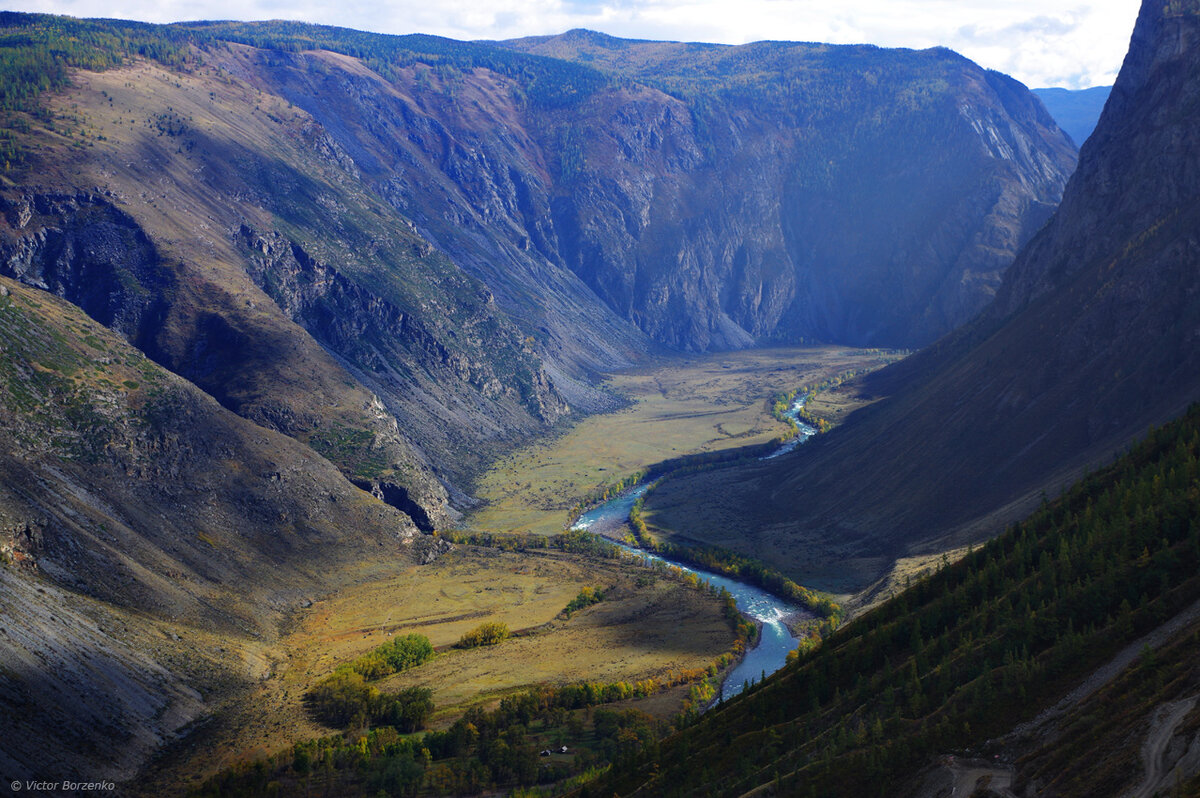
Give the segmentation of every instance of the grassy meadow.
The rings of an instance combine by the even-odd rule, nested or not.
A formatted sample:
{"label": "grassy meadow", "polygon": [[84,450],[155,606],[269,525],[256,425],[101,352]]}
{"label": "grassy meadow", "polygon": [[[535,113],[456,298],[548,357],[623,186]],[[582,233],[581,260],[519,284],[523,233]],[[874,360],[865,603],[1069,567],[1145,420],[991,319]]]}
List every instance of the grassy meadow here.
{"label": "grassy meadow", "polygon": [[[232,686],[223,707],[192,737],[187,749],[169,750],[147,784],[168,784],[179,773],[188,773],[194,783],[217,771],[267,756],[298,742],[336,733],[315,720],[304,703],[305,693],[340,666],[396,637],[419,632],[439,650],[433,660],[375,683],[389,693],[412,685],[432,689],[434,706],[430,728],[444,728],[472,707],[493,708],[500,699],[537,685],[660,679],[673,672],[704,668],[733,645],[735,634],[718,598],[665,576],[613,560],[551,550],[509,552],[460,545],[427,566],[404,565],[385,571],[376,564],[365,565],[358,581],[296,613],[286,633],[273,644],[235,645],[254,678],[248,685]],[[453,647],[464,633],[490,620],[506,624],[514,635],[500,644],[470,649]],[[683,687],[632,703],[642,710],[665,719],[677,712],[688,688]],[[585,587],[602,588],[605,600],[563,618],[561,612]]]}
{"label": "grassy meadow", "polygon": [[525,447],[499,460],[477,481],[474,493],[484,504],[465,519],[466,527],[490,531],[553,534],[561,532],[569,509],[584,496],[646,466],[680,455],[717,451],[762,443],[785,434],[788,426],[772,417],[771,408],[776,395],[849,371],[881,364],[878,351],[829,346],[771,349],[673,357],[646,366],[608,375],[607,388],[628,398],[629,404],[617,412],[586,418],[556,438]]}
{"label": "grassy meadow", "polygon": [[[619,560],[592,558],[550,550],[506,552],[463,546],[427,565],[346,591],[316,606],[286,640],[296,653],[292,677],[306,683],[321,679],[335,668],[395,636],[417,633],[427,636],[440,653],[433,661],[382,680],[378,686],[385,691],[416,685],[434,690],[435,720],[452,720],[473,704],[488,703],[533,685],[591,681],[635,680],[662,676],[673,670],[701,668],[730,647],[734,635],[715,598]],[[514,637],[496,645],[461,650],[452,646],[468,631],[489,620],[507,624]],[[584,587],[602,588],[605,600],[562,619],[559,615]]]}

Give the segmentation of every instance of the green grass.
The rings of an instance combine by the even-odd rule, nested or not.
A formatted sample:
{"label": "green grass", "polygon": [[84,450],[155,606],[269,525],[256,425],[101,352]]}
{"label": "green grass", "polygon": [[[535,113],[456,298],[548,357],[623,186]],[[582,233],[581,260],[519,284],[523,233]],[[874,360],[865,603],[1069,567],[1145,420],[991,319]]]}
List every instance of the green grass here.
{"label": "green grass", "polygon": [[308,443],[316,452],[332,462],[347,469],[353,476],[368,479],[383,476],[390,471],[386,450],[372,446],[377,436],[369,430],[351,427],[343,424],[335,423],[318,429],[309,436]]}

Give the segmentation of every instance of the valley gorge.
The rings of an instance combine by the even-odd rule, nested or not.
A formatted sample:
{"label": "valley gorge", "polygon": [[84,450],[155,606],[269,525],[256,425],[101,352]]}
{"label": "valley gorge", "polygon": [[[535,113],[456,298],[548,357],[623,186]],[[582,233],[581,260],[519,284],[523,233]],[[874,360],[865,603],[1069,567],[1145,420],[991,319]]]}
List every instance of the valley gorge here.
{"label": "valley gorge", "polygon": [[[385,35],[289,22],[148,24],[0,12],[0,422],[0,777],[108,779],[125,795],[339,794],[474,794],[544,785],[555,794],[678,792],[864,794],[855,775],[888,771],[909,795],[939,795],[916,774],[953,739],[1007,734],[1011,726],[975,719],[936,663],[931,589],[996,598],[1000,571],[1026,576],[1038,546],[1068,561],[1048,580],[1064,587],[1101,573],[1124,593],[1083,627],[1021,628],[1031,643],[977,655],[980,674],[1005,657],[1005,686],[1099,629],[1131,645],[1191,601],[1187,426],[1153,437],[1141,455],[1103,467],[1198,398],[1196,271],[1196,6],[1190,1],[1145,6],[1102,119],[1080,153],[1030,90],[953,52],[769,41],[737,46],[621,39],[585,30],[496,42]],[[647,470],[668,477],[648,492],[633,538],[688,547],[748,584],[803,593],[823,615],[795,620],[800,648],[780,675],[716,707],[720,681],[758,634],[720,595],[665,567],[636,566],[569,525],[574,513]],[[1127,584],[1100,566],[1066,577],[1084,555],[1038,538],[1089,501],[1055,496],[1099,468],[1088,500],[1105,508],[1131,484],[1158,484],[1142,515],[1164,514]],[[858,409],[784,457],[751,459],[787,430],[771,406],[830,388]],[[911,660],[886,653],[843,685],[825,663],[854,663],[886,630],[915,644],[904,695],[881,709],[866,699]],[[412,634],[429,635],[431,663],[378,675],[379,652]],[[315,707],[334,683],[370,706],[339,727]],[[1021,795],[1050,794],[1056,751],[1042,738],[1019,749],[1042,764]],[[944,551],[967,559],[916,573],[916,590],[888,603],[903,557],[935,564]],[[424,738],[395,718],[421,689],[435,696]],[[1163,638],[1162,671],[1184,673],[1188,641]],[[1015,540],[975,550],[1041,508]],[[981,676],[970,698],[974,712],[1001,677]],[[736,728],[739,762],[711,753]],[[1188,699],[1174,686],[1154,694],[1158,703]],[[1163,459],[1159,483],[1137,467]],[[913,744],[882,752],[884,733]],[[996,619],[952,643],[1002,628]],[[466,643],[490,624],[496,641]],[[792,744],[810,728],[819,748]],[[846,719],[826,727],[822,706]]]}
{"label": "valley gorge", "polygon": [[[707,474],[671,485],[647,499],[650,520],[670,529],[686,517],[688,534],[709,543],[752,549],[769,562],[794,564],[820,585],[825,563],[835,563],[841,589],[860,589],[881,575],[891,557],[966,545],[1021,517],[1155,426],[1177,416],[1200,395],[1196,362],[1195,200],[1199,186],[1190,147],[1197,134],[1188,111],[1197,101],[1191,58],[1192,16],[1183,12],[1158,19],[1147,13],[1134,33],[1130,53],[1097,129],[1086,142],[1060,208],[1009,269],[995,299],[977,318],[894,367],[864,377],[859,392],[882,398],[834,433],[819,438],[784,468],[756,467],[720,474],[720,484]],[[846,581],[846,562],[859,557],[862,570]],[[803,495],[804,510],[795,511],[795,497]],[[727,530],[748,528],[742,539]]]}

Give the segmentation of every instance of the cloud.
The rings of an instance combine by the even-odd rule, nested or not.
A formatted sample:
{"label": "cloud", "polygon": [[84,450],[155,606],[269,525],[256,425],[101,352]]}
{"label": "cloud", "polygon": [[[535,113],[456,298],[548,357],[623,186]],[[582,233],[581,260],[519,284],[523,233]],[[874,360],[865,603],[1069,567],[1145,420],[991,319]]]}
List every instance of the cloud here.
{"label": "cloud", "polygon": [[1089,6],[1074,0],[846,0],[836,4],[823,0],[491,0],[483,5],[474,0],[348,0],[336,4],[306,0],[15,0],[16,9],[85,16],[107,16],[158,22],[201,19],[292,19],[391,33],[423,32],[463,39],[499,39],[551,34],[582,26],[629,38],[723,42],[733,44],[766,39],[878,44],[882,46],[920,48],[946,45],[987,67],[1004,71],[1032,86],[1060,85],[1074,88],[1111,83],[1123,59],[1140,0],[1090,0]]}
{"label": "cloud", "polygon": [[1005,45],[1015,41],[1020,41],[1033,37],[1063,37],[1078,29],[1080,23],[1078,19],[1066,20],[1042,15],[1015,23],[996,30],[981,29],[979,25],[972,24],[961,27],[957,32],[957,39],[983,45]]}

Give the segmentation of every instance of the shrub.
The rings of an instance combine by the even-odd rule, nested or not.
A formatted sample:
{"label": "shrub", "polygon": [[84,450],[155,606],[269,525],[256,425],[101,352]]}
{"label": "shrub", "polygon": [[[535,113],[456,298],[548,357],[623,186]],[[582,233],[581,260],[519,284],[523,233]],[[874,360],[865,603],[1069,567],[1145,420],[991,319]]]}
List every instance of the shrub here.
{"label": "shrub", "polygon": [[361,656],[350,664],[351,669],[360,674],[367,680],[375,680],[422,664],[433,657],[434,650],[428,638],[419,634],[410,634],[392,640]]}
{"label": "shrub", "polygon": [[509,637],[511,633],[507,625],[501,622],[486,622],[463,635],[457,645],[461,648],[470,648],[488,645],[493,645],[501,642]]}
{"label": "shrub", "polygon": [[584,587],[576,597],[572,599],[564,609],[563,614],[568,618],[575,612],[579,610],[598,603],[604,600],[604,592],[601,588]]}
{"label": "shrub", "polygon": [[362,674],[348,670],[339,670],[312,688],[308,695],[310,707],[317,718],[328,726],[339,728],[364,725],[371,715],[379,696],[379,690],[366,684]]}

